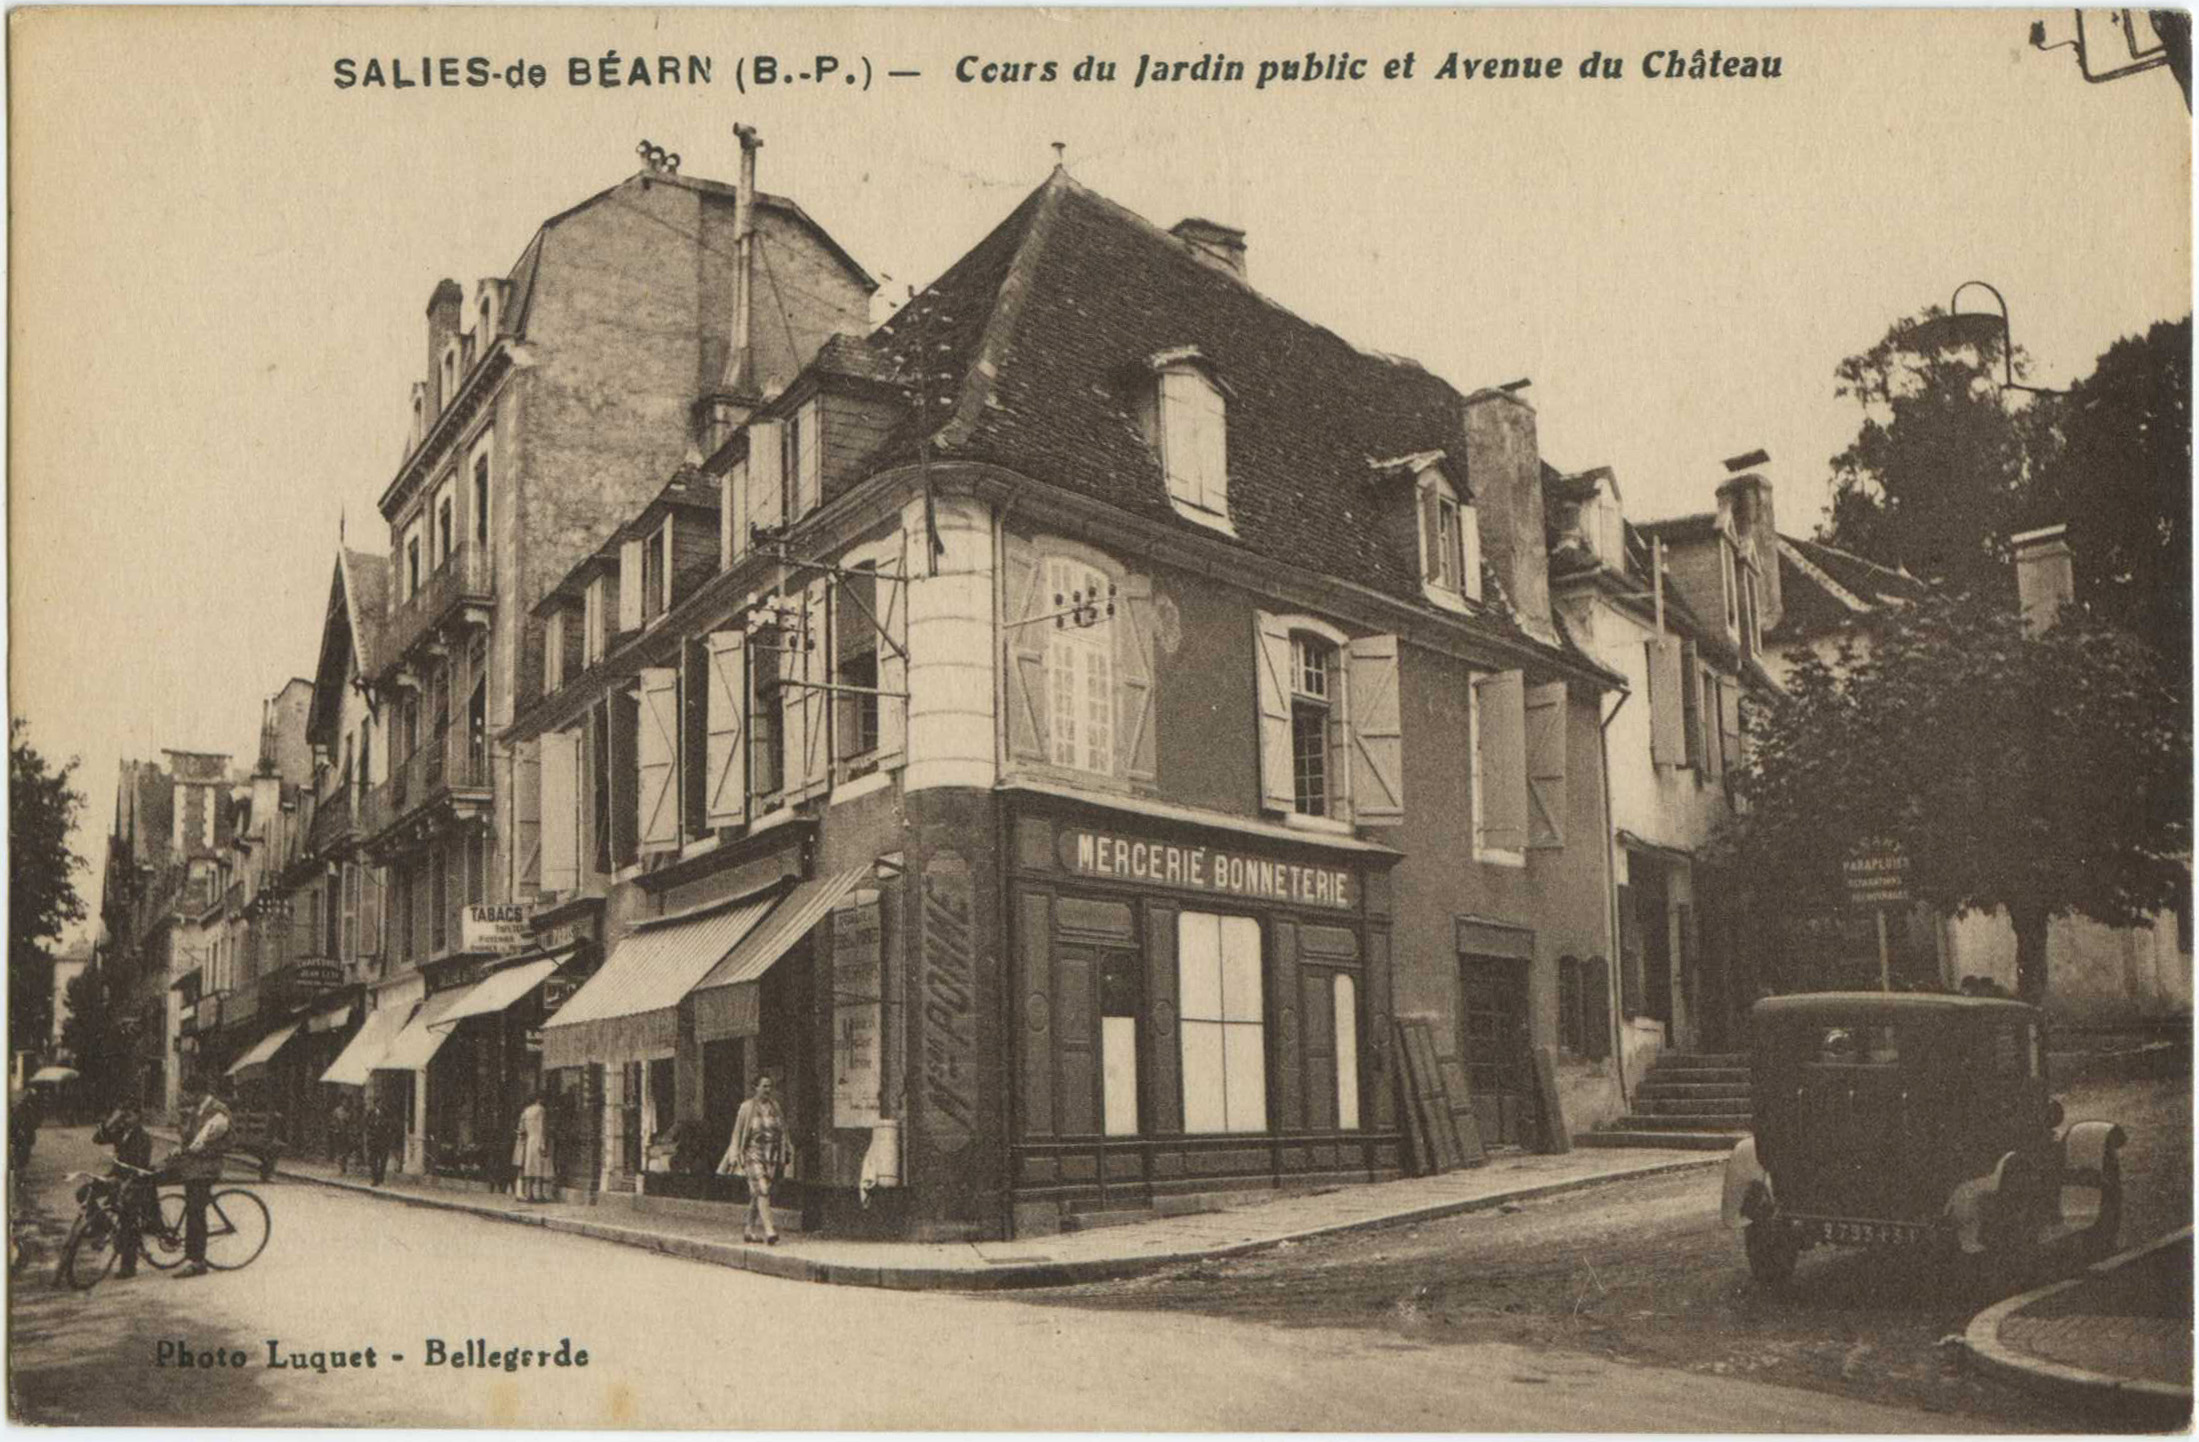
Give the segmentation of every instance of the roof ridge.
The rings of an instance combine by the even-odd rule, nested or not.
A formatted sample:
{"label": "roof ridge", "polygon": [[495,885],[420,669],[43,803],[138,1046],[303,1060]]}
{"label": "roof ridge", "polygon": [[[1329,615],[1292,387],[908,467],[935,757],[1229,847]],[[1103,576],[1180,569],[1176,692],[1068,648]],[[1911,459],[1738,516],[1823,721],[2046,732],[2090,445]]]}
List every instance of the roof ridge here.
{"label": "roof ridge", "polygon": [[1067,189],[1075,184],[1059,165],[1036,190],[1037,203],[1026,223],[998,287],[994,290],[989,314],[967,372],[960,383],[960,398],[951,417],[931,434],[942,447],[953,448],[966,443],[975,431],[1011,345],[1027,299],[1034,286],[1036,269]]}
{"label": "roof ridge", "polygon": [[1889,567],[1846,549],[1815,538],[1781,538],[1813,546],[1855,563],[1872,571],[1914,586],[1927,586],[1926,582],[1899,567]]}

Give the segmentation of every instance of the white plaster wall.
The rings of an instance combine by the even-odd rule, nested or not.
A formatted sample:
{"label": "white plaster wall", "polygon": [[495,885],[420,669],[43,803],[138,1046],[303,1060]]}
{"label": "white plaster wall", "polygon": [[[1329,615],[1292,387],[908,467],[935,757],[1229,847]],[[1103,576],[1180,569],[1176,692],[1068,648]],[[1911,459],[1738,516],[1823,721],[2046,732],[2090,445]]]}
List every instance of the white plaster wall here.
{"label": "white plaster wall", "polygon": [[[2161,913],[2151,927],[2112,928],[2080,917],[2063,917],[2050,924],[2048,943],[2048,1006],[2055,1014],[2074,1020],[2103,1020],[2189,1011],[2193,998],[2191,958],[2180,950],[2176,917]],[[2013,993],[2016,980],[2016,939],[2004,912],[1969,914],[1946,922],[1948,980],[1955,984],[1969,975],[1987,976]]]}
{"label": "white plaster wall", "polygon": [[933,508],[944,554],[929,559],[922,499],[910,501],[902,523],[908,546],[909,601],[908,606],[908,758],[903,780],[905,791],[952,786],[990,789],[996,778],[994,655],[994,540],[991,514],[985,506],[965,497],[939,497]]}
{"label": "white plaster wall", "polygon": [[1570,601],[1564,613],[1577,641],[1600,663],[1625,676],[1631,693],[1610,721],[1605,733],[1610,780],[1613,825],[1644,839],[1680,850],[1693,850],[1706,842],[1727,810],[1723,783],[1703,780],[1698,770],[1656,766],[1652,760],[1648,664],[1645,648],[1654,628],[1597,600]]}

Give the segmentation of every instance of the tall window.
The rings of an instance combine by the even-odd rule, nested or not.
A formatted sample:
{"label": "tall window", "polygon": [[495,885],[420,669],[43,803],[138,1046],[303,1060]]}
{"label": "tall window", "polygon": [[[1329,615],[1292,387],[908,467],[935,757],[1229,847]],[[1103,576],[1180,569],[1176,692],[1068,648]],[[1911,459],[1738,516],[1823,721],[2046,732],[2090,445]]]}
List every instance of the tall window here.
{"label": "tall window", "polygon": [[1294,803],[1298,814],[1321,817],[1332,813],[1334,799],[1330,747],[1332,708],[1340,682],[1336,648],[1317,637],[1300,634],[1292,637],[1291,715]]}
{"label": "tall window", "polygon": [[421,540],[416,525],[406,540],[404,575],[406,579],[405,596],[407,600],[417,594],[422,578]]}
{"label": "tall window", "polygon": [[671,522],[667,520],[662,528],[652,536],[643,549],[642,599],[644,621],[654,620],[668,609],[669,599],[667,582]]}
{"label": "tall window", "polygon": [[1725,609],[1725,623],[1729,632],[1739,633],[1740,617],[1735,555],[1732,543],[1721,537],[1718,542],[1721,567],[1721,580]]}
{"label": "tall window", "polygon": [[1185,1129],[1191,1133],[1258,1133],[1267,1129],[1264,1053],[1263,978],[1260,925],[1252,918],[1188,912],[1178,915],[1179,1001]]}
{"label": "tall window", "polygon": [[1480,599],[1479,540],[1473,509],[1461,502],[1455,490],[1439,470],[1432,467],[1420,475],[1418,501],[1424,582],[1437,599]]}
{"label": "tall window", "polygon": [[447,484],[438,496],[435,523],[436,552],[434,563],[439,567],[449,562],[454,551],[457,534],[456,530],[455,497]]}
{"label": "tall window", "polygon": [[782,788],[782,749],[780,739],[779,697],[776,681],[779,658],[768,649],[772,633],[766,632],[761,635],[766,644],[749,650],[746,669],[748,690],[747,723],[750,795],[760,798],[776,795]]}
{"label": "tall window", "polygon": [[472,509],[474,541],[485,547],[489,534],[489,485],[490,463],[488,454],[484,451],[473,459],[473,505]]}
{"label": "tall window", "polygon": [[847,687],[872,689],[836,693],[836,734],[840,760],[867,757],[877,750],[879,739],[878,655],[880,618],[875,563],[865,562],[839,582],[834,630],[836,683]]}
{"label": "tall window", "polygon": [[1160,455],[1171,499],[1179,506],[1227,517],[1227,466],[1226,409],[1223,394],[1206,375],[1191,366],[1177,366],[1159,375],[1157,400]]}
{"label": "tall window", "polygon": [[[1105,616],[1103,598],[1097,624],[1079,627],[1076,616],[1057,615],[1049,624],[1046,658],[1050,760],[1056,765],[1101,774],[1113,774],[1115,747],[1115,688],[1112,625]],[[1046,610],[1057,613],[1106,596],[1107,576],[1089,566],[1063,557],[1046,560],[1047,595]]]}

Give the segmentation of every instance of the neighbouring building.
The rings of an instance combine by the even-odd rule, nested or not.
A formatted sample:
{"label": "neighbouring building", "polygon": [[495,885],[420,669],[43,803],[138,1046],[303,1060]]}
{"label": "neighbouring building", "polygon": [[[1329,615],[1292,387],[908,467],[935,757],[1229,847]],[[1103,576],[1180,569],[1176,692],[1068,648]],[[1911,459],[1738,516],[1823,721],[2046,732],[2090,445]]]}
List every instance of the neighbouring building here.
{"label": "neighbouring building", "polygon": [[1535,412],[1512,388],[1462,394],[1415,364],[1359,350],[1253,290],[1242,232],[1196,219],[1164,231],[1056,172],[972,250],[865,340],[834,339],[694,467],[674,467],[531,603],[524,651],[543,658],[501,739],[515,757],[516,885],[557,980],[596,966],[541,1030],[565,1184],[598,1193],[730,1198],[711,1171],[755,1076],[778,1078],[798,1145],[796,1200],[809,1226],[942,1238],[1046,1232],[1199,1195],[1388,1178],[1403,1167],[1393,1017],[1428,1021],[1441,1054],[1464,1068],[1485,1146],[1563,1146],[1566,1130],[1617,1112],[1611,981],[1592,1004],[1576,992],[1616,951],[1601,720],[1621,677],[1575,644],[1553,609]]}
{"label": "neighbouring building", "polygon": [[1603,719],[1610,780],[1614,893],[1628,1080],[1635,1083],[1661,1050],[1720,1053],[1743,1049],[1745,1013],[1757,996],[1756,947],[1727,883],[1701,854],[1733,809],[1729,775],[1742,763],[1741,697],[1777,689],[1762,661],[1763,633],[1781,623],[1783,611],[1770,485],[1757,469],[1768,459],[1759,452],[1727,462],[1714,511],[1637,525],[1627,521],[1617,479],[1608,468],[1545,479],[1553,520],[1552,587],[1571,634],[1603,666],[1627,678],[1627,691]]}
{"label": "neighbouring building", "polygon": [[[730,429],[790,382],[831,334],[864,328],[874,281],[795,202],[754,188],[755,137],[744,135],[741,185],[683,177],[667,159],[543,222],[509,274],[480,281],[469,295],[450,279],[434,287],[426,311],[426,379],[414,386],[405,455],[379,501],[391,548],[381,607],[356,623],[374,634],[359,675],[373,716],[373,767],[355,762],[360,787],[350,820],[361,860],[384,873],[385,909],[373,1012],[385,1017],[343,1076],[363,1060],[406,1122],[408,1165],[471,1173],[485,1156],[507,1151],[513,1113],[534,1078],[525,1050],[450,1048],[449,1008],[493,966],[515,963],[509,907],[530,894],[517,878],[533,866],[529,811],[514,784],[512,749],[500,741],[520,699],[536,693],[543,660],[534,602],[660,488],[675,465],[718,447]],[[412,1018],[385,1038],[399,1007]],[[375,588],[353,588],[355,608]]]}

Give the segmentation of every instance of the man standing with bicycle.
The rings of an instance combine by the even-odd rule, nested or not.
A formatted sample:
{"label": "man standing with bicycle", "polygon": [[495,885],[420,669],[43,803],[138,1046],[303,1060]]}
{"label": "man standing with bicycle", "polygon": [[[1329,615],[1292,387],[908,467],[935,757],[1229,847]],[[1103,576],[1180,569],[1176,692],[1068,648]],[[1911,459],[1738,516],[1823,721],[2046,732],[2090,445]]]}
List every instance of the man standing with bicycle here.
{"label": "man standing with bicycle", "polygon": [[135,1106],[125,1100],[92,1134],[93,1143],[112,1147],[117,1164],[112,1173],[118,1178],[117,1217],[118,1280],[136,1275],[144,1232],[157,1225],[157,1191],[151,1183],[151,1139],[144,1129]]}
{"label": "man standing with bicycle", "polygon": [[169,1160],[164,1177],[183,1182],[186,1264],[175,1274],[178,1278],[201,1276],[209,1270],[206,1260],[208,1228],[206,1215],[214,1184],[221,1176],[224,1138],[231,1128],[230,1112],[219,1092],[223,1086],[219,1079],[210,1082],[195,1076],[183,1085],[184,1108],[179,1126],[181,1147]]}

